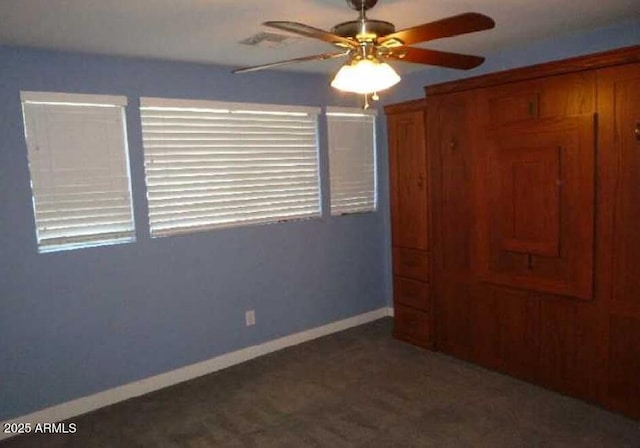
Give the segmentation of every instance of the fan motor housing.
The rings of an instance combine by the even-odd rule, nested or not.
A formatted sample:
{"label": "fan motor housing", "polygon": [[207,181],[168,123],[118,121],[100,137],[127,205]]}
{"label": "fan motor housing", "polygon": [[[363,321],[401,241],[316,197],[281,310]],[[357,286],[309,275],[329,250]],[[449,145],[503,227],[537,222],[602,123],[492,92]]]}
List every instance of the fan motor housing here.
{"label": "fan motor housing", "polygon": [[395,27],[392,23],[384,21],[365,19],[367,20],[357,20],[340,23],[332,28],[331,32],[341,37],[352,38],[360,34],[375,34],[378,38],[395,32]]}
{"label": "fan motor housing", "polygon": [[346,1],[350,8],[351,8],[358,11],[367,10],[373,8],[376,4],[378,0],[346,0]]}

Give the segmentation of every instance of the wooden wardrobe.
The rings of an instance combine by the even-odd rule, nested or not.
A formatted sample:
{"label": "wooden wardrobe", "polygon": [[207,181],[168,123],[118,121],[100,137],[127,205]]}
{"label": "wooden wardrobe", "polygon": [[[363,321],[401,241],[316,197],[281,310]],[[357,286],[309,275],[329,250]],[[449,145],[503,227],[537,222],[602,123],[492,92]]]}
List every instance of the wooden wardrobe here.
{"label": "wooden wardrobe", "polygon": [[640,419],[640,46],[426,87],[426,99],[387,106],[390,169],[395,319],[394,336],[492,368],[627,414]]}

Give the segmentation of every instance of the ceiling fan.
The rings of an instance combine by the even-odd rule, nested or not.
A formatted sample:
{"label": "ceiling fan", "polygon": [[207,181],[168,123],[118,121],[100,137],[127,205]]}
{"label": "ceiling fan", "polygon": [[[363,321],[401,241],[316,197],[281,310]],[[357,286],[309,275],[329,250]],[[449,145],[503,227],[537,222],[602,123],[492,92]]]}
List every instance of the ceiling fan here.
{"label": "ceiling fan", "polygon": [[397,83],[401,79],[385,60],[396,60],[464,70],[477,67],[484,61],[484,57],[412,47],[409,45],[493,28],[496,24],[492,19],[482,14],[470,12],[396,31],[394,25],[389,22],[367,18],[366,11],[375,6],[378,0],[345,0],[350,7],[360,13],[358,19],[338,24],[330,32],[297,22],[283,21],[269,21],[262,24],[266,26],[306,37],[318,39],[338,47],[340,51],[296,58],[272,63],[237,69],[233,73],[245,73],[293,63],[348,57],[348,62],[338,72],[331,85],[340,90],[367,95],[372,94],[376,100],[376,93]]}

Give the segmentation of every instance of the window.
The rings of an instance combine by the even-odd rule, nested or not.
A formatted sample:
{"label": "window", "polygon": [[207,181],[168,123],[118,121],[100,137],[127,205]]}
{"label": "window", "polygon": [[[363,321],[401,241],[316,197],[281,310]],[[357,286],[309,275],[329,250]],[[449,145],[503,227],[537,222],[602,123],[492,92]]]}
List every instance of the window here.
{"label": "window", "polygon": [[46,252],[130,241],[135,240],[134,230],[124,114],[127,97],[39,92],[21,92],[37,237],[39,252]]}
{"label": "window", "polygon": [[348,108],[333,108],[327,108],[330,175],[331,215],[336,215],[361,212],[376,211],[376,174],[375,151],[375,112]]}
{"label": "window", "polygon": [[215,228],[320,216],[320,202],[317,139],[317,109],[298,107],[213,102],[209,101],[141,98],[141,109],[145,166],[151,235],[155,237]]}

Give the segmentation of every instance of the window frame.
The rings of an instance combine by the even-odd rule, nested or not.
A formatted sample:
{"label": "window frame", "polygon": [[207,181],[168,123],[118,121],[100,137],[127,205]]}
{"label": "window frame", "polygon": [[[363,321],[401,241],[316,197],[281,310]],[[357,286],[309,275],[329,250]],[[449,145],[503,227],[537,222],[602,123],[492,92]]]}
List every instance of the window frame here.
{"label": "window frame", "polygon": [[[62,92],[32,91],[21,91],[20,95],[23,127],[28,164],[36,241],[38,253],[48,253],[135,242],[136,238],[135,216],[134,211],[126,115],[127,97],[120,95],[85,94]],[[38,196],[43,194],[36,191],[35,184],[47,180],[43,178],[33,181],[36,172],[32,146],[35,140],[39,141],[43,136],[28,127],[42,117],[30,116],[29,105],[35,105],[61,107],[90,107],[94,113],[103,108],[117,111],[117,133],[109,143],[118,142],[116,149],[123,152],[120,159],[108,159],[118,162],[123,161],[122,179],[126,179],[126,188],[121,189],[126,196],[122,207],[128,207],[128,212],[121,213],[128,216],[120,229],[109,232],[100,232],[72,235],[53,237],[45,238],[46,228],[38,217],[43,211],[44,205],[38,206]],[[60,211],[60,200],[56,200],[55,219],[65,220],[64,213],[72,213],[72,209]],[[100,225],[98,221],[90,222],[89,218],[98,218],[90,215],[73,218],[67,215],[66,219],[87,219],[86,228]],[[64,169],[51,169],[48,177],[53,178],[55,173],[64,171]],[[114,168],[110,163],[109,168],[110,175],[114,172]],[[102,225],[118,227],[113,222]],[[73,225],[69,224],[65,229],[71,229]],[[115,208],[104,206],[106,210]],[[102,120],[110,118],[105,115]],[[88,199],[84,199],[88,203],[92,202]],[[109,235],[113,237],[100,238]],[[91,167],[86,170],[97,168]]]}
{"label": "window frame", "polygon": [[[327,125],[327,146],[329,170],[329,180],[330,202],[329,207],[331,216],[337,216],[366,213],[373,213],[377,211],[379,206],[378,152],[377,111],[374,109],[368,109],[364,110],[359,108],[349,107],[327,106],[325,109],[325,113]],[[373,177],[372,182],[372,192],[371,205],[361,209],[350,211],[342,209],[335,210],[338,206],[334,207],[334,183],[331,171],[332,161],[332,139],[330,117],[362,117],[366,116],[372,118],[371,127],[372,136],[371,145],[371,165]]]}
{"label": "window frame", "polygon": [[[228,102],[212,100],[147,97],[141,97],[140,102],[140,114],[143,138],[143,149],[145,164],[145,183],[147,190],[149,229],[150,236],[154,238],[196,233],[219,229],[256,225],[270,224],[319,218],[323,216],[322,201],[319,123],[318,119],[322,109],[316,107],[289,105],[234,102]],[[173,110],[179,113],[188,112],[207,111],[213,113],[226,114],[230,117],[240,114],[251,115],[305,117],[313,121],[313,135],[314,173],[315,203],[313,212],[307,212],[289,216],[277,216],[243,220],[237,219],[225,222],[212,222],[203,224],[167,227],[154,229],[153,215],[154,209],[152,203],[154,192],[149,188],[150,184],[149,168],[151,163],[145,136],[145,112],[156,109]],[[212,152],[211,157],[216,157]]]}

